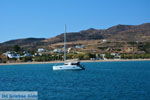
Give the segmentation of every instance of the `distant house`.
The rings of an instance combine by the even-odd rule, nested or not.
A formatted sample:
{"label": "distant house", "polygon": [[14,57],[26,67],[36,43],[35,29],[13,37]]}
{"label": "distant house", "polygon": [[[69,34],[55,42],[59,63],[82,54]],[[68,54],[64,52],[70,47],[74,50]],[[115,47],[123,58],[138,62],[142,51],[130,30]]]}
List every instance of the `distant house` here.
{"label": "distant house", "polygon": [[23,53],[25,54],[21,57],[31,57],[32,55],[30,53],[26,52]]}
{"label": "distant house", "polygon": [[9,58],[20,58],[20,54],[15,54],[12,53],[7,55]]}
{"label": "distant house", "polygon": [[103,39],[102,42],[107,42],[107,40],[105,39]]}
{"label": "distant house", "polygon": [[8,57],[11,58],[20,58],[20,54],[10,53],[12,54],[8,54]]}
{"label": "distant house", "polygon": [[86,46],[84,45],[76,45],[75,48],[84,48]]}
{"label": "distant house", "polygon": [[5,53],[3,54],[9,58],[18,58],[16,59],[20,58],[20,54],[15,53],[17,52],[12,51],[8,51]]}
{"label": "distant house", "polygon": [[72,49],[73,48],[68,48],[67,52],[70,53]]}
{"label": "distant house", "polygon": [[105,60],[108,58],[104,57],[107,55],[105,54],[100,54],[100,55],[104,61]]}
{"label": "distant house", "polygon": [[2,54],[5,56],[6,56],[12,52],[8,51]]}
{"label": "distant house", "polygon": [[41,53],[39,52],[44,52],[47,51],[43,48],[39,48],[37,52]]}
{"label": "distant house", "polygon": [[114,56],[114,59],[120,59],[121,57],[119,53],[111,53],[110,55]]}
{"label": "distant house", "polygon": [[111,53],[110,55],[114,56],[118,56],[120,54],[116,53]]}
{"label": "distant house", "polygon": [[56,53],[62,53],[63,52],[62,49],[54,49],[53,52]]}

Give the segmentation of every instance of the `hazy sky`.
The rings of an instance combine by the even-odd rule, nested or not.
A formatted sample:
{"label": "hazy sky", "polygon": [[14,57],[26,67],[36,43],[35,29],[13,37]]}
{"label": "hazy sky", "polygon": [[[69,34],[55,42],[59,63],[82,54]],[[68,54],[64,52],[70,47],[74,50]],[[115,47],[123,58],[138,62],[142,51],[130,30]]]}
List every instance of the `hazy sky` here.
{"label": "hazy sky", "polygon": [[64,32],[64,25],[67,24],[68,28],[67,32],[73,32],[82,30],[90,28],[96,28],[101,29],[110,27],[114,25],[121,24],[128,24],[135,25],[150,22],[150,0],[0,0],[0,42],[2,42],[13,39],[32,37],[43,38],[49,38],[57,35]]}

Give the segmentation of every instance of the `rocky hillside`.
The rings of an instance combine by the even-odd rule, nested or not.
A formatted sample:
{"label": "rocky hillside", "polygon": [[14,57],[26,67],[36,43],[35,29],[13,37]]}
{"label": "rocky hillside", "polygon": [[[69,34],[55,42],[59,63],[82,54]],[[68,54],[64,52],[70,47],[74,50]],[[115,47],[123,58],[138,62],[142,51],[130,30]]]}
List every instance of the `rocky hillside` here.
{"label": "rocky hillside", "polygon": [[[68,42],[81,40],[94,40],[105,39],[110,40],[115,42],[120,41],[124,41],[131,42],[135,41],[144,42],[150,42],[150,23],[144,23],[146,24],[136,25],[120,25],[120,24],[109,28],[107,29],[95,29],[91,28],[87,30],[83,30],[79,32],[75,32],[67,33],[67,40]],[[0,44],[1,50],[1,51],[5,51],[10,49],[9,48],[15,45],[18,45],[24,48],[30,48],[35,49],[42,46],[43,47],[47,47],[49,45],[61,42],[63,42],[63,33],[55,37],[46,39],[42,38],[36,39],[38,38],[33,38],[21,39],[8,41]]]}
{"label": "rocky hillside", "polygon": [[[144,23],[146,24],[138,25],[117,25],[104,30],[96,29],[90,28],[92,29],[84,30],[79,32],[67,33],[67,41],[71,41],[84,40],[88,40],[105,39],[115,40],[118,41],[118,40],[125,41],[150,41],[150,23]],[[54,43],[62,42],[63,40],[63,34],[59,35],[55,37],[48,39],[45,40],[45,42]]]}
{"label": "rocky hillside", "polygon": [[44,38],[24,38],[26,39],[21,39],[11,40],[0,44],[1,50],[0,48],[0,52],[4,52],[10,50],[12,50],[12,47],[15,45],[19,45],[21,47],[26,49],[35,48],[38,46],[42,45],[44,43],[42,41],[46,39]]}
{"label": "rocky hillside", "polygon": [[37,42],[41,42],[41,41],[46,39],[44,38],[24,38],[26,39],[21,39],[11,40],[3,43],[0,45],[4,45],[6,46],[9,45],[7,46],[14,45],[33,45],[37,43]]}

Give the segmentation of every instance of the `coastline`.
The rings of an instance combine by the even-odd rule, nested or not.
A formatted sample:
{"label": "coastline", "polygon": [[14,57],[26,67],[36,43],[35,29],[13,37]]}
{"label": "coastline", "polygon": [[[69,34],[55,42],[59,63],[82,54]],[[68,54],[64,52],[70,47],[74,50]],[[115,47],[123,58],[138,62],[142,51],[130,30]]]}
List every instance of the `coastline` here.
{"label": "coastline", "polygon": [[[108,59],[106,60],[82,60],[79,62],[116,62],[129,61],[150,61],[150,59]],[[63,63],[63,61],[49,61],[47,62],[23,62],[9,63],[0,63],[0,65],[14,65],[27,64],[48,64],[53,63],[51,64],[56,63]]]}

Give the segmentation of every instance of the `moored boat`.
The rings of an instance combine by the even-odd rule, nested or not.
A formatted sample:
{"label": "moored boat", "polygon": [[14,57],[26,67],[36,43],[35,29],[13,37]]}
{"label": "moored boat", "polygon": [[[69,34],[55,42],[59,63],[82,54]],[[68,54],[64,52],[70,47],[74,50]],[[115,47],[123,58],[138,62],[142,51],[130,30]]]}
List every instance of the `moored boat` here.
{"label": "moored boat", "polygon": [[84,65],[81,65],[79,60],[69,60],[65,61],[64,65],[61,65],[53,66],[53,70],[82,70],[86,69],[82,66]]}
{"label": "moored boat", "polygon": [[86,69],[82,66],[84,65],[81,65],[79,60],[66,60],[66,26],[65,24],[65,28],[64,39],[64,65],[61,65],[53,66],[53,70],[83,70]]}

